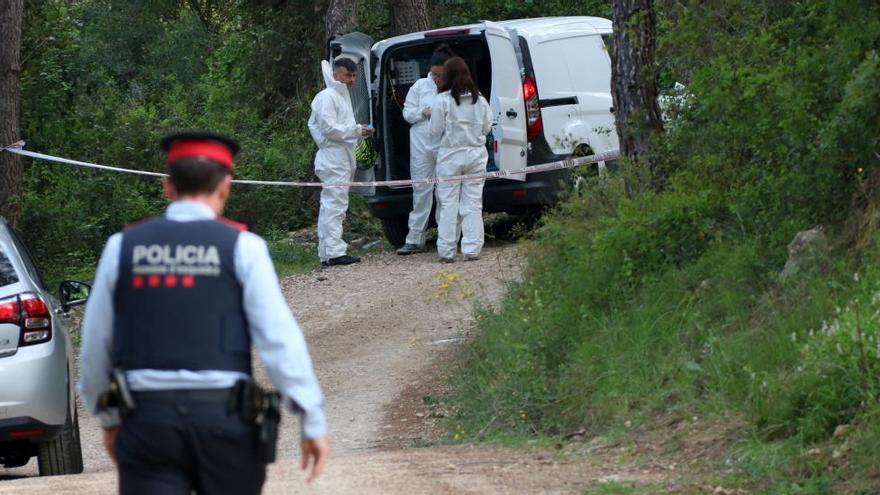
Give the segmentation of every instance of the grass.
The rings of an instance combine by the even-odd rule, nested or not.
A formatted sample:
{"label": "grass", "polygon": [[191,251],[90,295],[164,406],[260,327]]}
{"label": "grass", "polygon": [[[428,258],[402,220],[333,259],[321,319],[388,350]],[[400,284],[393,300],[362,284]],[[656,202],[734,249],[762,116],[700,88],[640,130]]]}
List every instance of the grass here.
{"label": "grass", "polygon": [[275,238],[268,241],[269,251],[279,277],[283,277],[302,273],[319,268],[320,264],[319,260],[314,249],[305,247],[301,245],[288,243],[287,239]]}
{"label": "grass", "polygon": [[[747,421],[739,440],[725,458],[734,459],[731,483],[759,493],[862,493],[862,480],[876,479],[880,457],[874,443],[880,434],[866,416],[875,418],[880,362],[880,273],[880,249],[856,254],[843,249],[813,263],[782,283],[777,275],[785,259],[785,246],[766,237],[742,235],[723,208],[710,197],[672,192],[662,196],[621,200],[617,207],[602,210],[577,197],[549,218],[528,244],[529,261],[524,280],[511,288],[499,311],[477,312],[478,334],[465,348],[457,367],[451,372],[450,429],[455,439],[514,443],[537,439],[559,439],[582,429],[590,435],[604,435],[626,422],[652,427],[652,421],[670,411],[716,418],[730,413]],[[851,424],[856,430],[840,464],[823,457],[816,461],[804,453],[820,447],[833,454],[832,433],[842,424]],[[610,485],[595,489],[626,490],[627,486]]]}
{"label": "grass", "polygon": [[636,484],[632,483],[627,483],[615,481],[601,481],[584,491],[584,495],[625,495],[641,493],[647,493]]}

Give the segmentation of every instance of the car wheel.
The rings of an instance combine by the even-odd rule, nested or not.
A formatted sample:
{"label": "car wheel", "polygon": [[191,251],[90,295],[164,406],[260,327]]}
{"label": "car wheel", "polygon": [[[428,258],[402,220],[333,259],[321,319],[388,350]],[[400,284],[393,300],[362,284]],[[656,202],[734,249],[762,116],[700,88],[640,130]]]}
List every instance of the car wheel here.
{"label": "car wheel", "polygon": [[383,231],[387,240],[393,247],[398,248],[404,245],[408,232],[408,215],[389,218],[383,218],[382,220]]}
{"label": "car wheel", "polygon": [[73,418],[68,414],[62,430],[52,439],[41,444],[38,453],[38,466],[40,476],[48,476],[70,474],[77,474],[83,472],[83,464],[78,421],[78,414],[74,408]]}

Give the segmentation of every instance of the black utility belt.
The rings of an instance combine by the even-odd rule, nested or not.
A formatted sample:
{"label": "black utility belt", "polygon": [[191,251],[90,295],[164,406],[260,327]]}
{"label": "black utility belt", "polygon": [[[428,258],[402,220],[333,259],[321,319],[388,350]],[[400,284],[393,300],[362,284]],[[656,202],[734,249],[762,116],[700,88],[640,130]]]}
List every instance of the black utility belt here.
{"label": "black utility belt", "polygon": [[135,401],[145,400],[154,401],[172,401],[185,398],[190,401],[197,402],[226,404],[235,389],[233,386],[228,388],[210,389],[184,389],[162,390],[140,391],[131,391]]}
{"label": "black utility belt", "polygon": [[265,390],[252,380],[239,380],[232,388],[210,389],[184,389],[145,391],[129,391],[123,373],[115,369],[111,381],[111,390],[102,396],[102,409],[118,408],[123,417],[136,413],[138,402],[175,402],[182,400],[191,403],[215,404],[219,407],[225,407],[228,414],[237,414],[245,422],[254,426],[254,433],[256,437],[256,455],[263,463],[272,463],[276,460],[277,441],[281,417],[281,393]]}

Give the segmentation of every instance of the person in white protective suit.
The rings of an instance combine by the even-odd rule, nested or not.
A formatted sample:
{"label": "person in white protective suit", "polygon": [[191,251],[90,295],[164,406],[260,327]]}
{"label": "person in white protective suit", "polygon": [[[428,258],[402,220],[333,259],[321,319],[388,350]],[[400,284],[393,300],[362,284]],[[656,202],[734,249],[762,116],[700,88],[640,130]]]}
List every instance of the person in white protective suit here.
{"label": "person in white protective suit", "polygon": [[[326,88],[317,94],[311,104],[311,113],[308,123],[310,133],[318,147],[315,163],[315,172],[323,184],[343,183],[352,182],[356,170],[355,147],[359,139],[372,135],[374,131],[371,126],[358,124],[354,116],[349,90],[356,80],[357,66],[351,59],[340,57],[334,62],[332,72],[328,61],[321,61]],[[360,262],[360,258],[347,255],[347,245],[342,238],[342,227],[349,201],[348,187],[328,187],[324,186],[321,193],[317,232],[319,241],[318,253],[323,266],[345,265]]]}
{"label": "person in white protective suit", "polygon": [[[437,92],[437,81],[442,80],[443,64],[451,57],[451,51],[448,45],[444,44],[436,48],[430,59],[428,77],[418,79],[408,91],[403,110],[403,117],[411,124],[410,133],[410,178],[415,179],[433,178],[435,173],[438,139],[430,134],[429,127],[433,102]],[[404,255],[425,251],[425,234],[433,202],[434,184],[418,184],[413,186],[413,208],[409,215],[408,225],[409,229],[405,244],[397,250],[397,254]]]}
{"label": "person in white protective suit", "polygon": [[[430,133],[440,137],[436,170],[439,177],[485,173],[488,156],[486,137],[491,130],[492,116],[489,104],[481,95],[471,76],[466,62],[460,57],[452,57],[444,65],[444,77],[438,88],[439,93],[434,102],[430,124]],[[437,248],[440,261],[446,263],[453,262],[457,247],[460,221],[461,250],[466,261],[478,259],[484,242],[484,231],[482,215],[482,198],[484,179],[456,182],[438,183],[436,187],[439,211]]]}

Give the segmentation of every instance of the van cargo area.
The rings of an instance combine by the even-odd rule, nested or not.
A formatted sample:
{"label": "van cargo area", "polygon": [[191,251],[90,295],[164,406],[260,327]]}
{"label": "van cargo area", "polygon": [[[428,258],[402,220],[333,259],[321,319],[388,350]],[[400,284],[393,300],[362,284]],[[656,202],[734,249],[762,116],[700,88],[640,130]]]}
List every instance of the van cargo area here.
{"label": "van cargo area", "polygon": [[[491,68],[488,48],[482,37],[473,36],[463,39],[426,40],[391,50],[386,53],[382,65],[380,90],[382,94],[380,101],[379,113],[382,117],[381,128],[387,131],[382,134],[386,160],[382,160],[387,170],[377,170],[377,175],[387,180],[410,179],[410,151],[409,138],[410,124],[403,118],[403,108],[407,93],[413,84],[420,78],[425,77],[429,70],[429,61],[436,47],[443,43],[448,44],[455,55],[462,57],[468,64],[475,82],[486,99],[490,98],[491,82]],[[491,155],[489,169],[492,169]]]}
{"label": "van cargo area", "polygon": [[[401,35],[376,42],[364,33],[350,33],[330,40],[328,57],[344,55],[359,61],[365,69],[353,102],[369,101],[369,105],[356,105],[360,121],[370,119],[377,131],[373,141],[377,154],[373,167],[366,170],[360,180],[410,180],[410,125],[402,116],[407,93],[417,80],[427,75],[431,56],[439,45],[446,44],[467,62],[477,86],[492,108],[493,126],[486,143],[489,154],[486,170],[517,171],[530,166],[557,161],[573,154],[600,153],[618,148],[610,89],[610,59],[602,37],[612,33],[612,22],[607,19],[583,16],[527,19],[480,23]],[[483,210],[487,212],[530,213],[556,203],[572,178],[570,170],[554,171],[487,180],[483,192]],[[403,245],[408,231],[407,219],[412,207],[412,187],[378,186],[366,192],[371,213],[381,220],[386,237],[392,245]]]}
{"label": "van cargo area", "polygon": [[[383,58],[377,113],[381,120],[379,124],[384,155],[376,169],[376,180],[410,179],[409,123],[404,120],[402,112],[407,92],[416,80],[428,74],[430,57],[437,46],[444,43],[450,46],[453,52],[467,61],[475,81],[484,97],[491,102],[492,71],[488,47],[483,37],[470,35],[455,38],[425,39],[388,50]],[[484,190],[484,211],[491,212],[526,213],[555,202],[560,183],[569,175],[566,170],[527,176],[526,181],[500,179],[487,181]],[[373,214],[383,220],[386,236],[402,242],[407,230],[407,216],[411,208],[411,187],[406,186],[395,188],[382,188],[381,193],[368,199]],[[535,153],[529,157],[540,162],[556,159],[542,137],[532,148]],[[496,170],[492,145],[493,136],[491,132],[486,142],[489,149],[488,171]]]}

